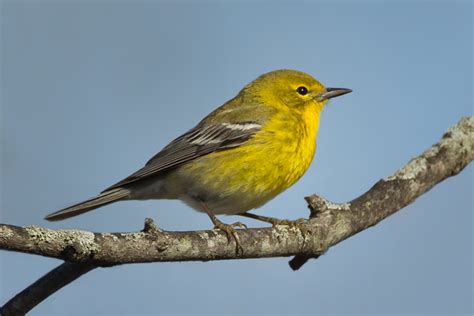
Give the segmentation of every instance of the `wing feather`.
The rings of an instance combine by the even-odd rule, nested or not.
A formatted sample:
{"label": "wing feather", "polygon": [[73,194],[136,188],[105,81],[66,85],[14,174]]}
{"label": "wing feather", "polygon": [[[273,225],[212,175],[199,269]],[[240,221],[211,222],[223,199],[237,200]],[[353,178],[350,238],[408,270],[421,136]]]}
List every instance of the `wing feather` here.
{"label": "wing feather", "polygon": [[166,172],[183,164],[216,151],[237,147],[246,142],[257,132],[261,129],[261,125],[257,122],[247,121],[248,122],[232,123],[204,124],[200,124],[174,140],[148,161],[145,166],[126,178],[103,191],[104,192],[138,181],[144,178]]}

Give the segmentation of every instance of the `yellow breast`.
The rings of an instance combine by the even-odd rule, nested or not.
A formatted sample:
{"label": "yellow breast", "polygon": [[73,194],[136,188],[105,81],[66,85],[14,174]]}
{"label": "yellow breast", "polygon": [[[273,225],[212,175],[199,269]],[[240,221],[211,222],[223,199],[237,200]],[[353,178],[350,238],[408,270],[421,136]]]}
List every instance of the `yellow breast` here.
{"label": "yellow breast", "polygon": [[304,112],[294,113],[287,111],[281,111],[273,116],[253,138],[242,146],[227,150],[219,151],[197,159],[183,166],[169,177],[173,178],[170,183],[177,184],[176,188],[186,188],[186,192],[176,192],[178,196],[200,196],[205,197],[215,213],[235,214],[244,212],[262,205],[295,183],[307,170],[313,158],[316,147],[316,137],[319,124],[319,112],[316,107],[312,108],[308,107]]}
{"label": "yellow breast", "polygon": [[304,111],[299,113],[281,112],[276,115],[267,125],[262,132],[255,137],[254,143],[267,143],[266,149],[261,149],[265,152],[266,160],[265,168],[261,171],[268,180],[259,182],[259,186],[261,190],[268,190],[274,194],[278,194],[292,185],[304,174],[312,162],[316,148],[316,139],[319,122],[319,114],[316,108],[309,107]]}

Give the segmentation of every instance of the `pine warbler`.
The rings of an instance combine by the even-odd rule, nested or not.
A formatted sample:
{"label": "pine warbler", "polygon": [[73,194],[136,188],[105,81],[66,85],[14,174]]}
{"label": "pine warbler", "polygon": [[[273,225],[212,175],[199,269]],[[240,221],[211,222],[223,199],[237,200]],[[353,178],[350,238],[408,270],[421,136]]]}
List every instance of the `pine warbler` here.
{"label": "pine warbler", "polygon": [[276,219],[251,214],[245,212],[261,206],[296,182],[307,170],[315,153],[320,114],[329,99],[352,91],[348,88],[326,88],[319,82],[308,74],[293,70],[277,70],[262,75],[244,87],[235,97],[216,109],[190,130],[174,140],[148,161],[144,167],[90,199],[48,215],[45,219],[53,221],[75,216],[114,202],[124,200],[169,199],[179,199],[199,211],[207,213],[216,228],[224,231],[229,239],[234,238],[238,250],[241,246],[233,227],[246,227],[242,223],[224,224],[216,218],[215,214],[237,214],[262,220],[275,224],[284,222]]}

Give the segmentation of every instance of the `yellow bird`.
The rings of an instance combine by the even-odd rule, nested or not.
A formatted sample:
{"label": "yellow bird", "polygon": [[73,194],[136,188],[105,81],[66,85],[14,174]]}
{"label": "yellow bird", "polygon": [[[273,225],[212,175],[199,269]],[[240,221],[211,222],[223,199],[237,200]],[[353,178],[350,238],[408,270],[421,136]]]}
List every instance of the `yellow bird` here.
{"label": "yellow bird", "polygon": [[329,99],[338,96],[349,93],[351,89],[339,88],[327,88],[308,74],[294,70],[277,70],[262,75],[247,85],[233,98],[207,116],[193,128],[171,142],[147,162],[145,166],[126,178],[108,188],[95,197],[48,215],[45,219],[53,221],[75,216],[114,202],[124,200],[179,199],[197,210],[208,214],[216,228],[224,230],[229,237],[233,236],[238,247],[240,246],[234,227],[244,227],[242,223],[225,224],[218,220],[214,214],[242,215],[274,223],[280,223],[275,219],[255,215],[245,212],[261,206],[295,183],[307,170],[315,153],[320,114]]}

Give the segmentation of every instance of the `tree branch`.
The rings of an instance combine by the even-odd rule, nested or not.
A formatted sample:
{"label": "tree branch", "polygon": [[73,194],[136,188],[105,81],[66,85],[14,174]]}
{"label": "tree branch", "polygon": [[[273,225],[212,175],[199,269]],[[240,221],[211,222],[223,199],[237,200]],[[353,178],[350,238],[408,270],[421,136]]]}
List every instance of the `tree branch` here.
{"label": "tree branch", "polygon": [[[152,221],[147,219],[143,230],[139,232],[125,233],[95,233],[77,230],[53,230],[35,226],[21,227],[4,224],[0,225],[0,249],[40,255],[64,260],[68,262],[55,269],[29,287],[36,289],[38,284],[48,284],[47,279],[54,279],[55,271],[65,266],[76,274],[68,279],[62,278],[60,282],[49,286],[47,290],[40,287],[41,296],[35,291],[25,290],[10,301],[1,309],[2,315],[14,305],[18,311],[26,312],[56,290],[97,266],[105,267],[129,263],[175,261],[199,261],[290,256],[297,255],[289,264],[296,270],[310,258],[320,256],[332,246],[363,230],[369,228],[412,202],[418,197],[446,178],[457,174],[474,159],[474,117],[461,118],[459,123],[449,129],[439,142],[411,161],[393,175],[380,180],[367,192],[348,203],[336,204],[315,195],[306,198],[310,206],[311,214],[310,219],[292,226],[278,226],[270,228],[249,229],[237,230],[244,252],[236,255],[234,242],[228,243],[225,233],[218,230],[207,231],[175,232],[163,231],[155,227]],[[33,305],[26,296],[38,296]]]}
{"label": "tree branch", "polygon": [[64,286],[72,282],[84,274],[97,267],[89,264],[78,264],[69,262],[65,262],[60,265],[46,274],[42,277],[15,296],[0,309],[0,314],[4,316],[17,315],[24,315],[45,299]]}

